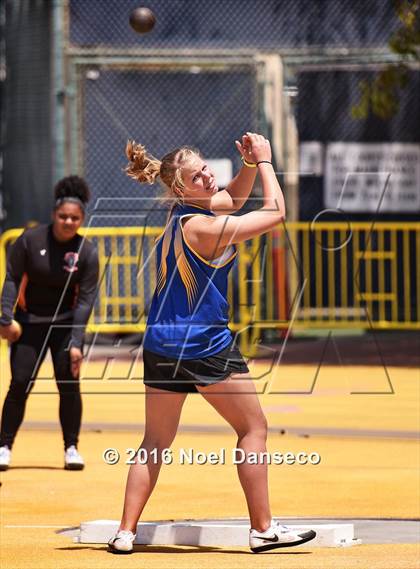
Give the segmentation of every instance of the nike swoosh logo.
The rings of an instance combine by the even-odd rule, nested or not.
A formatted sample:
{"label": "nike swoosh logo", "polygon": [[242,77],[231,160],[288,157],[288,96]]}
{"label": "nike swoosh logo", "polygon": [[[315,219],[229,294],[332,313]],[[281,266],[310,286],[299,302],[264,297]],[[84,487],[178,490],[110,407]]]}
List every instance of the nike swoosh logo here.
{"label": "nike swoosh logo", "polygon": [[279,541],[279,539],[278,535],[274,535],[273,537],[266,537],[254,536],[254,539],[259,539],[270,542],[274,543]]}

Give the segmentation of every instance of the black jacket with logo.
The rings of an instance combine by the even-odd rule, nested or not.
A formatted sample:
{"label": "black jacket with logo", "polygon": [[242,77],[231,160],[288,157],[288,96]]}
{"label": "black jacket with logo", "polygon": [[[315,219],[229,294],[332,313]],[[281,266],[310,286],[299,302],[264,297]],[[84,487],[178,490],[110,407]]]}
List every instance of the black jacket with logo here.
{"label": "black jacket with logo", "polygon": [[78,235],[66,242],[57,241],[53,234],[52,225],[42,225],[24,232],[16,241],[11,248],[7,264],[7,272],[1,299],[2,314],[0,318],[0,324],[8,324],[12,319],[16,303],[15,320],[24,323],[72,323],[74,327],[72,333],[72,346],[81,347],[84,330],[93,306],[96,294],[99,268],[97,252],[91,242]]}

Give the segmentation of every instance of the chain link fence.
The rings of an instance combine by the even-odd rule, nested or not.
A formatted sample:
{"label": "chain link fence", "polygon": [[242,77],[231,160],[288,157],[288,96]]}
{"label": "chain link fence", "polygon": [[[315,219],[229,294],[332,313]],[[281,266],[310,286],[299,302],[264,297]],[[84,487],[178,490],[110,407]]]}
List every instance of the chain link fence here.
{"label": "chain link fence", "polygon": [[[65,22],[64,47],[67,62],[66,107],[71,117],[66,137],[70,144],[67,167],[85,174],[93,190],[95,206],[95,223],[102,223],[97,207],[135,210],[151,224],[163,224],[165,217],[160,202],[152,206],[154,198],[162,194],[159,186],[139,188],[123,175],[125,141],[130,137],[139,140],[157,157],[182,144],[196,145],[209,160],[229,160],[233,174],[240,165],[233,141],[248,129],[262,132],[272,139],[277,169],[286,194],[289,219],[310,221],[331,204],[331,196],[326,195],[328,144],[335,141],[363,143],[418,143],[419,104],[417,95],[420,75],[416,69],[411,70],[408,85],[401,93],[400,111],[387,122],[371,115],[362,120],[352,118],[352,108],[359,101],[361,81],[374,79],[376,73],[392,60],[387,43],[400,25],[395,2],[327,0],[216,0],[210,4],[202,2],[152,0],[147,4],[156,16],[156,25],[149,34],[137,34],[129,26],[129,14],[138,5],[133,0],[67,0],[62,13]],[[381,219],[413,219],[413,207],[393,205],[389,212],[384,201],[380,210],[374,212]],[[372,209],[361,206],[349,216],[356,220],[366,220],[372,213]],[[308,168],[307,142],[313,145],[309,157],[315,160],[315,167]],[[130,220],[122,214],[115,222],[125,225]],[[273,66],[272,55],[278,56]],[[314,141],[318,146],[314,157]],[[258,186],[252,197],[258,196]]]}
{"label": "chain link fence", "polygon": [[[351,117],[351,108],[359,100],[359,80],[374,77],[376,71],[397,57],[389,51],[388,42],[401,24],[396,12],[397,1],[297,0],[184,0],[148,0],[147,5],[157,17],[153,31],[139,35],[129,26],[129,15],[138,5],[137,0],[36,0],[5,0],[0,11],[0,20],[5,40],[1,45],[1,72],[3,185],[5,227],[23,225],[30,219],[47,222],[51,203],[50,190],[53,180],[71,172],[86,176],[94,195],[95,224],[102,224],[98,209],[123,208],[148,216],[148,223],[162,224],[164,213],[149,212],[153,197],[162,194],[158,186],[140,188],[124,176],[124,146],[128,137],[141,141],[158,158],[181,143],[199,147],[207,159],[228,159],[233,174],[240,165],[233,141],[248,129],[266,133],[273,142],[275,160],[286,195],[290,220],[309,220],[326,206],[323,172],[306,172],[298,160],[298,145],[313,141],[325,146],[314,160],[324,162],[327,143],[335,141],[418,143],[419,71],[413,68],[407,88],[402,91],[399,115],[388,122],[377,119],[356,120]],[[115,223],[126,224],[130,222],[123,214]]]}
{"label": "chain link fence", "polygon": [[[360,96],[359,87],[362,81],[372,81],[375,76],[375,65],[324,65],[305,67],[298,73],[297,121],[301,158],[301,170],[311,169],[306,175],[302,172],[299,181],[299,220],[312,221],[325,209],[329,210],[323,217],[323,221],[342,220],[343,211],[347,218],[356,221],[373,221],[416,220],[420,206],[419,192],[420,178],[420,104],[419,100],[420,84],[420,72],[414,69],[409,72],[407,87],[400,92],[399,111],[386,121],[370,113],[364,120],[355,120],[350,112]],[[346,165],[346,170],[337,176],[335,171]],[[375,187],[376,193],[369,195],[368,189]],[[313,162],[308,164],[307,155],[312,156]],[[359,186],[359,191],[351,192],[354,186]],[[342,211],[334,213],[336,207]],[[358,183],[364,181],[364,188]]]}
{"label": "chain link fence", "polygon": [[[125,175],[123,168],[127,162],[124,153],[125,145],[128,139],[135,139],[145,145],[148,151],[158,158],[177,147],[185,144],[199,148],[207,160],[227,159],[231,162],[233,170],[238,170],[240,162],[234,142],[244,131],[257,129],[257,92],[254,67],[240,65],[228,66],[224,69],[214,70],[192,66],[182,69],[129,69],[109,67],[105,65],[96,69],[88,64],[81,67],[76,88],[80,96],[78,104],[83,131],[77,153],[79,164],[93,191],[96,204],[95,224],[105,225],[100,212],[109,208],[114,213],[125,211],[121,218],[115,218],[117,225],[131,223],[127,214],[134,211],[150,225],[164,225],[166,214],[160,200],[154,203],[153,197],[163,194],[158,184],[140,186]],[[135,225],[140,222],[138,216]]]}
{"label": "chain link fence", "polygon": [[[289,221],[348,220],[406,221],[415,219],[420,209],[420,135],[419,64],[411,64],[406,87],[400,91],[398,112],[387,121],[371,115],[361,119],[352,118],[352,109],[360,97],[360,82],[372,80],[381,69],[400,60],[389,49],[388,42],[400,25],[394,2],[355,0],[166,0],[148,0],[147,5],[156,16],[156,25],[149,34],[136,34],[129,26],[130,11],[138,6],[137,0],[59,0],[53,1],[5,0],[0,24],[8,30],[2,49],[2,115],[4,122],[2,141],[4,164],[3,187],[6,224],[24,225],[29,217],[48,222],[52,187],[46,182],[73,172],[85,176],[93,193],[89,222],[92,227],[155,227],[164,225],[167,210],[161,199],[160,185],[140,186],[124,175],[126,140],[136,139],[158,158],[177,146],[187,144],[200,149],[227,184],[241,164],[234,143],[245,131],[263,132],[272,142],[274,159],[286,197]],[[274,267],[289,260],[283,248],[275,246],[272,254]],[[124,307],[108,309],[111,320],[129,320]],[[277,298],[284,303],[286,282],[274,283]],[[257,184],[248,207],[258,207],[260,191]],[[32,27],[33,46],[18,32]],[[300,256],[301,243],[291,238],[292,255]],[[261,297],[266,298],[274,284],[261,283]],[[131,256],[128,245],[118,245],[118,256]],[[341,290],[347,275],[340,272],[334,286]],[[285,314],[285,306],[273,306],[273,314]],[[31,67],[20,65],[31,51]],[[126,276],[114,276],[114,289]],[[10,207],[15,195],[19,207]],[[282,270],[274,272],[280,280]]]}
{"label": "chain link fence", "polygon": [[69,40],[72,46],[113,50],[134,48],[155,50],[160,49],[243,50],[251,53],[257,50],[270,50],[325,47],[354,48],[382,48],[397,25],[393,2],[378,0],[370,0],[368,4],[363,0],[256,0],[213,0],[209,2],[202,0],[148,0],[146,4],[154,13],[157,21],[152,33],[140,36],[131,30],[128,23],[129,12],[140,4],[135,0],[69,0]]}

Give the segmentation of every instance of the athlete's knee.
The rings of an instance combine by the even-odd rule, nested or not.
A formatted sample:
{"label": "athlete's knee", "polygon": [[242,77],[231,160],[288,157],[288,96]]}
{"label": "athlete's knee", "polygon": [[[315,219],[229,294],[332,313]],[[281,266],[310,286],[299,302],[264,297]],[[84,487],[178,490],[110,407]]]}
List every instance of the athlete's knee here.
{"label": "athlete's knee", "polygon": [[237,429],[238,438],[241,439],[246,436],[250,436],[266,441],[267,438],[268,428],[267,420],[262,413],[261,416],[254,418],[250,421],[249,421],[244,425]]}
{"label": "athlete's knee", "polygon": [[57,380],[57,385],[60,395],[74,395],[80,393],[80,383],[78,379],[71,378],[64,380]]}
{"label": "athlete's knee", "polygon": [[18,380],[14,379],[11,383],[8,391],[7,398],[12,400],[19,401],[24,401],[26,400],[33,385],[33,382],[26,380]]}
{"label": "athlete's knee", "polygon": [[267,440],[268,428],[268,424],[266,419],[265,416],[262,416],[255,428],[256,433],[259,437],[265,441]]}
{"label": "athlete's knee", "polygon": [[265,441],[267,439],[268,427],[267,421],[264,415],[261,416],[261,417],[256,420],[254,424],[251,425],[251,431],[253,435]]}
{"label": "athlete's knee", "polygon": [[146,434],[140,447],[145,449],[150,452],[155,449],[159,453],[165,449],[170,447],[176,435],[172,433],[166,433],[161,435],[148,435]]}

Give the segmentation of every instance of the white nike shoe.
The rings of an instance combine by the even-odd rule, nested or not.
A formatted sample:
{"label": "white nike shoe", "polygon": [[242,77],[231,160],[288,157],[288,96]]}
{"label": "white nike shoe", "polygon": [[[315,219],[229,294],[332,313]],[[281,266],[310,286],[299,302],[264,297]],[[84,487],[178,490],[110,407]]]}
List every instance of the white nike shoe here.
{"label": "white nike shoe", "polygon": [[251,528],[249,541],[251,550],[255,553],[271,550],[276,548],[296,546],[307,542],[315,538],[316,532],[312,530],[301,530],[282,525],[278,522],[272,522],[269,528],[264,533]]}
{"label": "white nike shoe", "polygon": [[132,553],[133,549],[133,544],[137,535],[128,530],[121,530],[116,533],[116,535],[109,540],[108,543],[109,548],[113,553],[126,554]]}
{"label": "white nike shoe", "polygon": [[67,470],[82,470],[84,467],[84,461],[82,457],[79,453],[73,444],[66,449],[64,457],[65,466],[63,467]]}
{"label": "white nike shoe", "polygon": [[3,446],[1,447],[0,448],[0,471],[6,471],[9,467],[10,462],[11,458],[11,451],[8,446]]}

